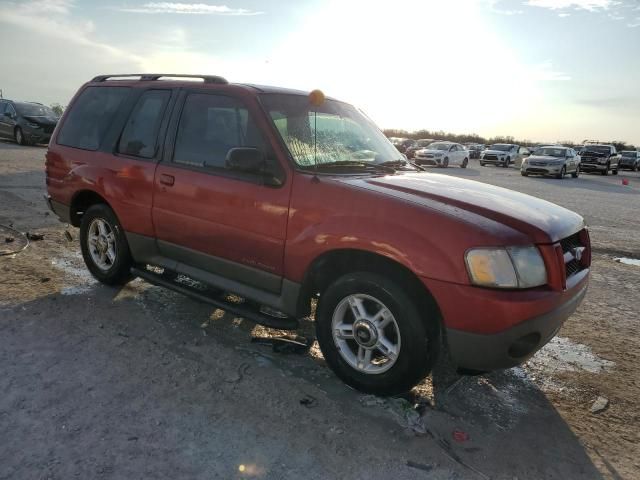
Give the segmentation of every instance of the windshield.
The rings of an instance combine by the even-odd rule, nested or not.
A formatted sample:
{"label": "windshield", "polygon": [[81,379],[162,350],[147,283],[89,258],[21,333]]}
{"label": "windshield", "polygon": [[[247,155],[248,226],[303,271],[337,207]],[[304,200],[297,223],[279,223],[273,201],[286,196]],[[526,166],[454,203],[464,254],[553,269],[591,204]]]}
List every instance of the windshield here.
{"label": "windshield", "polygon": [[430,140],[418,140],[417,142],[417,146],[423,148],[428,146],[428,145],[433,142]]}
{"label": "windshield", "polygon": [[298,165],[305,167],[321,164],[354,161],[379,164],[385,162],[403,160],[402,156],[383,134],[370,120],[351,105],[332,100],[326,100],[321,106],[315,107],[311,105],[307,96],[286,94],[265,94],[260,97],[263,104],[294,159]]}
{"label": "windshield", "polygon": [[621,151],[621,156],[626,157],[636,157],[637,153],[638,152],[632,151],[623,151],[622,153]]}
{"label": "windshield", "polygon": [[588,145],[583,147],[583,152],[587,152],[587,151],[591,152],[595,152],[599,153],[606,154],[610,153],[610,148],[606,146],[596,146]]}
{"label": "windshield", "polygon": [[504,144],[494,144],[489,147],[489,150],[506,151],[510,151],[513,146],[514,145]]}
{"label": "windshield", "polygon": [[56,117],[55,113],[48,107],[41,105],[35,104],[23,103],[21,104],[16,104],[17,110],[21,115],[30,116],[51,116]]}
{"label": "windshield", "polygon": [[432,143],[427,147],[431,150],[435,150],[448,151],[451,145],[452,144],[442,143]]}
{"label": "windshield", "polygon": [[560,148],[556,148],[547,147],[543,148],[536,149],[533,153],[534,155],[543,156],[550,156],[562,158],[566,156],[566,149]]}

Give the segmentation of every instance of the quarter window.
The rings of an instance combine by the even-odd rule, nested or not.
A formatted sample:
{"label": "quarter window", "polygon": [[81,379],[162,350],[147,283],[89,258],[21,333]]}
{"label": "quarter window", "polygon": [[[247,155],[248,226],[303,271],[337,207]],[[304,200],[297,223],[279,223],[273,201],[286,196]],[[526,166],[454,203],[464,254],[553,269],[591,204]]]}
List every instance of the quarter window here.
{"label": "quarter window", "polygon": [[155,156],[156,150],[158,132],[163,116],[164,111],[170,97],[170,91],[166,90],[151,90],[144,93],[139,99],[126,124],[119,143],[118,151],[123,154],[145,158],[151,158]]}
{"label": "quarter window", "polygon": [[73,104],[61,129],[57,139],[58,144],[81,149],[94,151],[98,149],[122,102],[130,91],[130,87],[87,87]]}
{"label": "quarter window", "polygon": [[180,120],[176,139],[173,163],[202,167],[222,169],[226,169],[226,157],[229,150],[236,147],[255,147],[264,151],[264,144],[260,132],[248,113],[247,109],[237,100],[227,96],[204,94],[190,94],[186,99]]}
{"label": "quarter window", "polygon": [[1,117],[4,113],[6,108],[7,103],[5,102],[0,102],[0,115]]}

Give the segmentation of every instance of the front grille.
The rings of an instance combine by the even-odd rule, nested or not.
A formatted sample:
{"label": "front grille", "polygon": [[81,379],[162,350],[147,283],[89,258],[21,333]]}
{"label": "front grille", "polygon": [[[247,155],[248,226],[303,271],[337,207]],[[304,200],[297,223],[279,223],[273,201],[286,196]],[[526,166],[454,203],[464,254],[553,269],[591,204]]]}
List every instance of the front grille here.
{"label": "front grille", "polygon": [[539,168],[528,168],[527,167],[526,172],[533,173],[548,173],[548,171],[547,169]]}
{"label": "front grille", "polygon": [[587,269],[590,265],[590,259],[591,255],[589,238],[586,230],[583,230],[560,241],[565,263],[565,273],[567,279],[581,271]]}
{"label": "front grille", "polygon": [[497,155],[493,154],[487,154],[489,155],[485,155],[484,158],[486,160],[496,160],[498,159]]}

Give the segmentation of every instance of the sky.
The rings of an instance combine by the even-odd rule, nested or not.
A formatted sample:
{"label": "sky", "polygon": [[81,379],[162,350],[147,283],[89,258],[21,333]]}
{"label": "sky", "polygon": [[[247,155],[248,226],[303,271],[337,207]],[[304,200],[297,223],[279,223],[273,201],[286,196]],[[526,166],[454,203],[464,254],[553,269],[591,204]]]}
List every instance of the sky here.
{"label": "sky", "polygon": [[233,82],[267,84],[308,90],[319,88],[328,95],[358,105],[382,128],[442,130],[457,133],[476,133],[483,136],[507,135],[537,141],[623,140],[640,146],[640,0],[292,0],[184,0],[168,2],[135,0],[0,0],[0,86],[5,98],[66,105],[82,84],[98,74],[151,72],[217,74]]}

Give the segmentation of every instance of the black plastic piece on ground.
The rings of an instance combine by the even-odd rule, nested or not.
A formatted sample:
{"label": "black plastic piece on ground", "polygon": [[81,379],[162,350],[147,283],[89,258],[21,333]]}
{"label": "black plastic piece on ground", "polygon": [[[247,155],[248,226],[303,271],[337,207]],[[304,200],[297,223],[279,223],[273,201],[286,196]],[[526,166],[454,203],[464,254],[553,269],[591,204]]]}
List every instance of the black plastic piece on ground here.
{"label": "black plastic piece on ground", "polygon": [[295,338],[279,337],[252,337],[250,342],[262,345],[271,345],[273,352],[277,353],[288,354],[292,353],[297,354],[304,354],[308,352],[313,342],[305,338],[296,336]]}
{"label": "black plastic piece on ground", "polygon": [[183,284],[179,284],[173,281],[169,280],[158,274],[153,273],[143,268],[133,267],[131,270],[132,274],[142,278],[150,283],[170,289],[183,294],[200,301],[210,304],[255,323],[271,328],[285,330],[295,330],[299,328],[299,323],[297,319],[293,318],[277,318],[265,315],[259,312],[259,307],[250,303],[237,304],[228,302],[223,299],[209,295],[205,292],[193,289]]}

